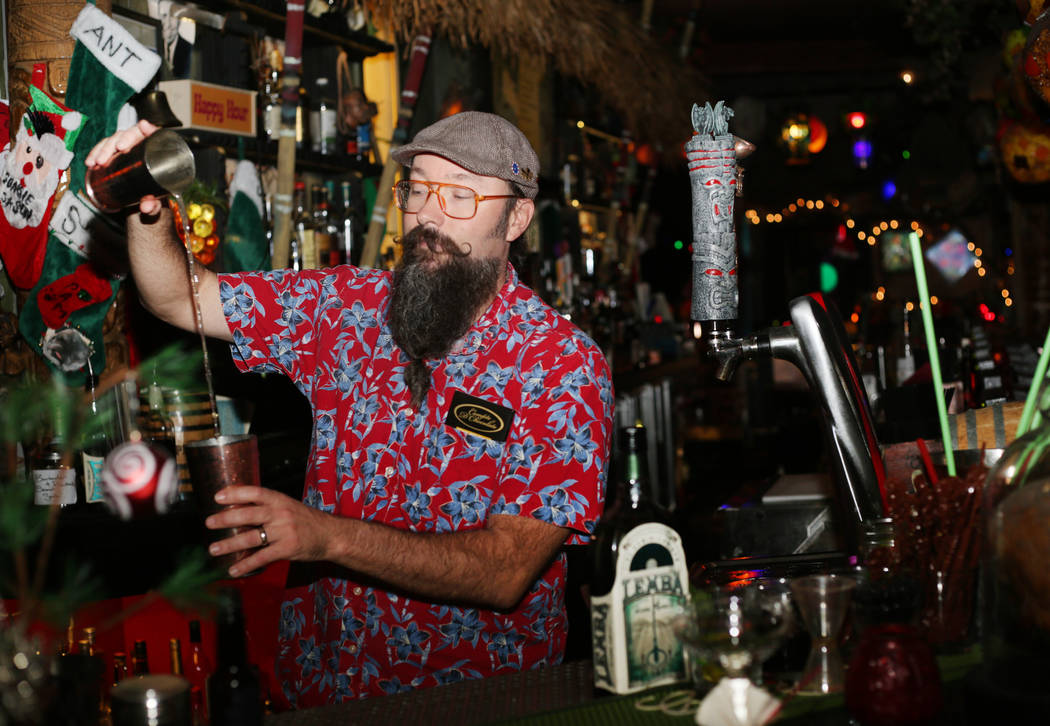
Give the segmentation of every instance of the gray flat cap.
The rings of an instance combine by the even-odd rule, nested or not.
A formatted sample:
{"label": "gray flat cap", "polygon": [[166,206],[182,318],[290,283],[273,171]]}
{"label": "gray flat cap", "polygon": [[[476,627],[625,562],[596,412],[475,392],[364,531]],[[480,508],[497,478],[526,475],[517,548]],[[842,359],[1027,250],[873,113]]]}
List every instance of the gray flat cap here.
{"label": "gray flat cap", "polygon": [[441,156],[474,173],[499,178],[517,185],[528,198],[534,199],[538,192],[539,160],[535,151],[523,133],[506,119],[494,114],[470,111],[459,113],[440,120],[419,131],[411,142],[394,150],[391,155],[398,163],[408,166],[415,155],[425,153]]}

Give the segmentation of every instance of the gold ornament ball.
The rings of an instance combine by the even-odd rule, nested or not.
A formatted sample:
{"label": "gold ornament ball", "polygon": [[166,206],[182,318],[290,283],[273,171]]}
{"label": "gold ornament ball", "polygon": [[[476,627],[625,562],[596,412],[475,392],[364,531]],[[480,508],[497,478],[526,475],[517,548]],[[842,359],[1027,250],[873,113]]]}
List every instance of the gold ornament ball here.
{"label": "gold ornament ball", "polygon": [[202,211],[202,207],[200,203],[193,202],[188,205],[187,209],[187,213],[190,219],[194,220],[201,216]]}
{"label": "gold ornament ball", "polygon": [[201,217],[208,221],[212,221],[215,215],[215,211],[214,207],[210,204],[205,203],[200,205]]}
{"label": "gold ornament ball", "polygon": [[205,242],[203,238],[193,233],[190,237],[190,249],[195,255],[205,249]]}
{"label": "gold ornament ball", "polygon": [[210,220],[206,220],[202,215],[194,220],[193,225],[193,233],[202,238],[207,237],[213,233],[214,229],[214,225]]}

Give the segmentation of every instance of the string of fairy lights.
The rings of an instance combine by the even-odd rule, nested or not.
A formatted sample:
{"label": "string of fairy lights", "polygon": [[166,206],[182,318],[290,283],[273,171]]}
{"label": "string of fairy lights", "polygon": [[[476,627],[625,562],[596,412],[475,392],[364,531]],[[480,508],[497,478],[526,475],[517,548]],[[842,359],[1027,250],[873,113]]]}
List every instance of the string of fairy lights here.
{"label": "string of fairy lights", "polygon": [[[848,214],[845,207],[838,198],[830,195],[822,199],[808,199],[800,197],[789,203],[776,212],[768,211],[761,213],[752,207],[744,211],[744,216],[753,226],[783,223],[793,216],[803,212],[838,211],[845,214],[844,225],[859,241],[873,247],[877,245],[881,235],[887,232],[911,231],[921,239],[928,236],[927,231],[919,220],[886,219],[880,221],[869,228],[862,228],[857,220]],[[966,249],[974,255],[973,265],[976,269],[978,276],[984,278],[987,274],[987,268],[982,259],[983,250],[968,240]],[[882,302],[886,296],[886,287],[880,286],[871,293],[871,299],[876,302]],[[1002,287],[1000,294],[1006,307],[1011,307],[1014,301],[1008,288]],[[1013,260],[1008,260],[1005,272],[1009,277],[1016,273]],[[936,305],[940,302],[936,295],[931,295],[931,305]],[[905,306],[910,312],[915,306],[910,301]]]}

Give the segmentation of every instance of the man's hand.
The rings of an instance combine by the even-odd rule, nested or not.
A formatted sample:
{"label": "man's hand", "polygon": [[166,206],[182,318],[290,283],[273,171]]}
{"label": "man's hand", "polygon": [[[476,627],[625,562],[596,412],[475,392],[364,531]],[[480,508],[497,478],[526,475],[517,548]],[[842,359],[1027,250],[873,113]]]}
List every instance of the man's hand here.
{"label": "man's hand", "polygon": [[[158,127],[145,120],[140,120],[133,126],[106,138],[97,143],[92,149],[85,160],[85,164],[88,169],[104,166],[115,156],[132,148],[157,131]],[[152,195],[146,195],[140,200],[139,210],[143,215],[154,216],[160,212],[162,205],[159,199]]]}
{"label": "man's hand", "polygon": [[215,496],[221,505],[241,505],[211,516],[205,522],[209,528],[260,526],[266,533],[266,547],[258,528],[214,543],[209,550],[215,556],[248,549],[256,550],[229,569],[230,576],[238,576],[279,560],[330,561],[419,598],[511,610],[548,566],[568,535],[570,530],[524,516],[493,515],[483,529],[444,533],[423,533],[400,530],[387,525],[331,515],[309,507],[278,492],[258,487],[229,487]]}
{"label": "man's hand", "polygon": [[[236,576],[280,560],[315,561],[326,559],[326,538],[332,535],[328,530],[333,523],[334,518],[276,491],[259,487],[240,486],[224,488],[217,493],[215,499],[221,505],[236,505],[235,509],[226,510],[206,518],[205,525],[213,529],[251,526],[266,527],[266,546],[232,568],[229,574]],[[208,551],[214,556],[256,548],[263,544],[259,528],[213,543]]]}

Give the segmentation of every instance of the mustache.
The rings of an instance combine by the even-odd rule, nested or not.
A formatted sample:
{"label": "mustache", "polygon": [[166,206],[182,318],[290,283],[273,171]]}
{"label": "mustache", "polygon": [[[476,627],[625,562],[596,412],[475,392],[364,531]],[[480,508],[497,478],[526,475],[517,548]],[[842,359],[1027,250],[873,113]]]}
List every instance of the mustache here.
{"label": "mustache", "polygon": [[432,254],[444,253],[453,258],[460,257],[467,257],[470,253],[469,245],[464,249],[447,235],[432,227],[421,225],[414,228],[394,241],[401,244],[403,253],[402,264],[406,264],[423,259],[422,248],[426,248]]}

